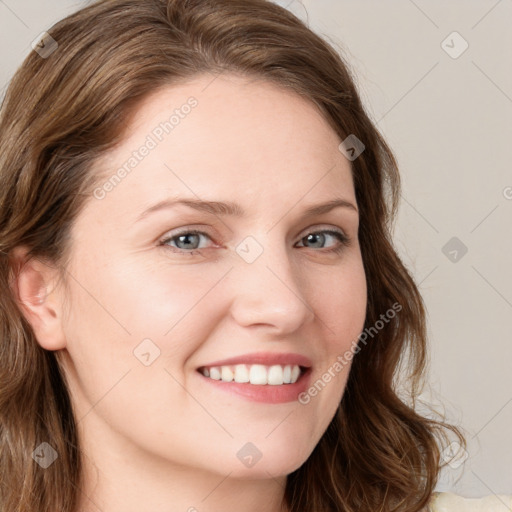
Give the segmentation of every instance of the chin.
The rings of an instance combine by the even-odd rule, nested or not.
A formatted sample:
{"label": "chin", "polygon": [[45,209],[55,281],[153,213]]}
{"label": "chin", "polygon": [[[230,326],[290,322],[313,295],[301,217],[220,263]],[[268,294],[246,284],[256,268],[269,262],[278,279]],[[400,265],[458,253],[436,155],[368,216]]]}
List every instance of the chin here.
{"label": "chin", "polygon": [[296,451],[288,454],[288,456],[281,454],[278,457],[275,453],[271,453],[266,456],[262,455],[260,459],[255,462],[248,461],[244,462],[237,460],[233,463],[227,463],[221,471],[230,473],[230,478],[251,479],[267,479],[271,477],[276,478],[286,476],[301,467],[307,459],[307,457],[298,458]]}

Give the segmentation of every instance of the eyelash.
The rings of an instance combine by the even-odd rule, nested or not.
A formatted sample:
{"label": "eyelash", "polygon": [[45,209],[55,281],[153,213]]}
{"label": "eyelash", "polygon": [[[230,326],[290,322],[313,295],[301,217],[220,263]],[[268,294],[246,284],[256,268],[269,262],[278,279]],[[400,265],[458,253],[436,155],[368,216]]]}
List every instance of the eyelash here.
{"label": "eyelash", "polygon": [[[165,238],[160,241],[160,246],[171,249],[175,253],[183,255],[190,255],[201,254],[201,249],[196,249],[189,251],[170,246],[168,243],[184,235],[203,235],[211,239],[211,238],[207,233],[194,229],[181,232]],[[342,232],[337,230],[327,229],[325,230],[313,231],[302,237],[300,241],[312,234],[326,233],[337,238],[340,243],[337,247],[323,251],[318,249],[321,252],[339,254],[351,243],[351,238],[346,235]]]}

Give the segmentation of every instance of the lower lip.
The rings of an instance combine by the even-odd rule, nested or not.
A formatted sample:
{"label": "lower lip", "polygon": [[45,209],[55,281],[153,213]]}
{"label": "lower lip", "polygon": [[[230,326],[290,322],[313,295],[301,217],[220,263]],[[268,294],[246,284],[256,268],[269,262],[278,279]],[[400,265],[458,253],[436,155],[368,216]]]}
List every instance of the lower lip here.
{"label": "lower lip", "polygon": [[205,377],[202,373],[198,372],[201,378],[221,390],[238,395],[250,401],[266,403],[284,403],[298,401],[298,396],[307,389],[310,381],[311,368],[308,368],[305,372],[301,374],[296,382],[292,384],[274,385],[256,385],[248,383],[226,382]]}

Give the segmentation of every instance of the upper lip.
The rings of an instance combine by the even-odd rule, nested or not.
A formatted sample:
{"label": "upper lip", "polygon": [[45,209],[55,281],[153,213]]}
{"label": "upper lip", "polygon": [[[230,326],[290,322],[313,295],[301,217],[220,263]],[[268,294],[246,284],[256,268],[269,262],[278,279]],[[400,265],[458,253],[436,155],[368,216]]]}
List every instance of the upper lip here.
{"label": "upper lip", "polygon": [[293,353],[281,353],[259,352],[257,353],[246,354],[226,359],[215,361],[204,365],[199,368],[224,366],[240,364],[260,364],[268,366],[277,365],[298,365],[307,368],[311,367],[312,363],[310,359],[304,355]]}

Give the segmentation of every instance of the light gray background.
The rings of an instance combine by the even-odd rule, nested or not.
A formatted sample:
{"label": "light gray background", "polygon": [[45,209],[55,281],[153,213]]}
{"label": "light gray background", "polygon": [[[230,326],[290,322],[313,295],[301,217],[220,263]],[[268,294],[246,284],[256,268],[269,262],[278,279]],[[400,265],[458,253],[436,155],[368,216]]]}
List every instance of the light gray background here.
{"label": "light gray background", "polygon": [[[394,150],[401,168],[403,187],[401,208],[395,232],[395,243],[403,259],[415,276],[427,305],[431,346],[430,385],[422,396],[466,431],[469,443],[468,458],[459,467],[456,461],[444,471],[437,490],[456,492],[470,498],[496,493],[512,494],[512,273],[510,269],[512,250],[512,0],[459,1],[395,0],[390,1],[338,0],[276,0],[303,19],[308,15],[310,27],[330,40],[347,57],[358,78],[358,84],[367,109]],[[0,97],[16,68],[31,49],[31,42],[55,22],[88,2],[57,0],[0,0]],[[468,248],[465,255],[456,247],[443,248],[453,236]],[[469,46],[458,57],[465,40]]]}

